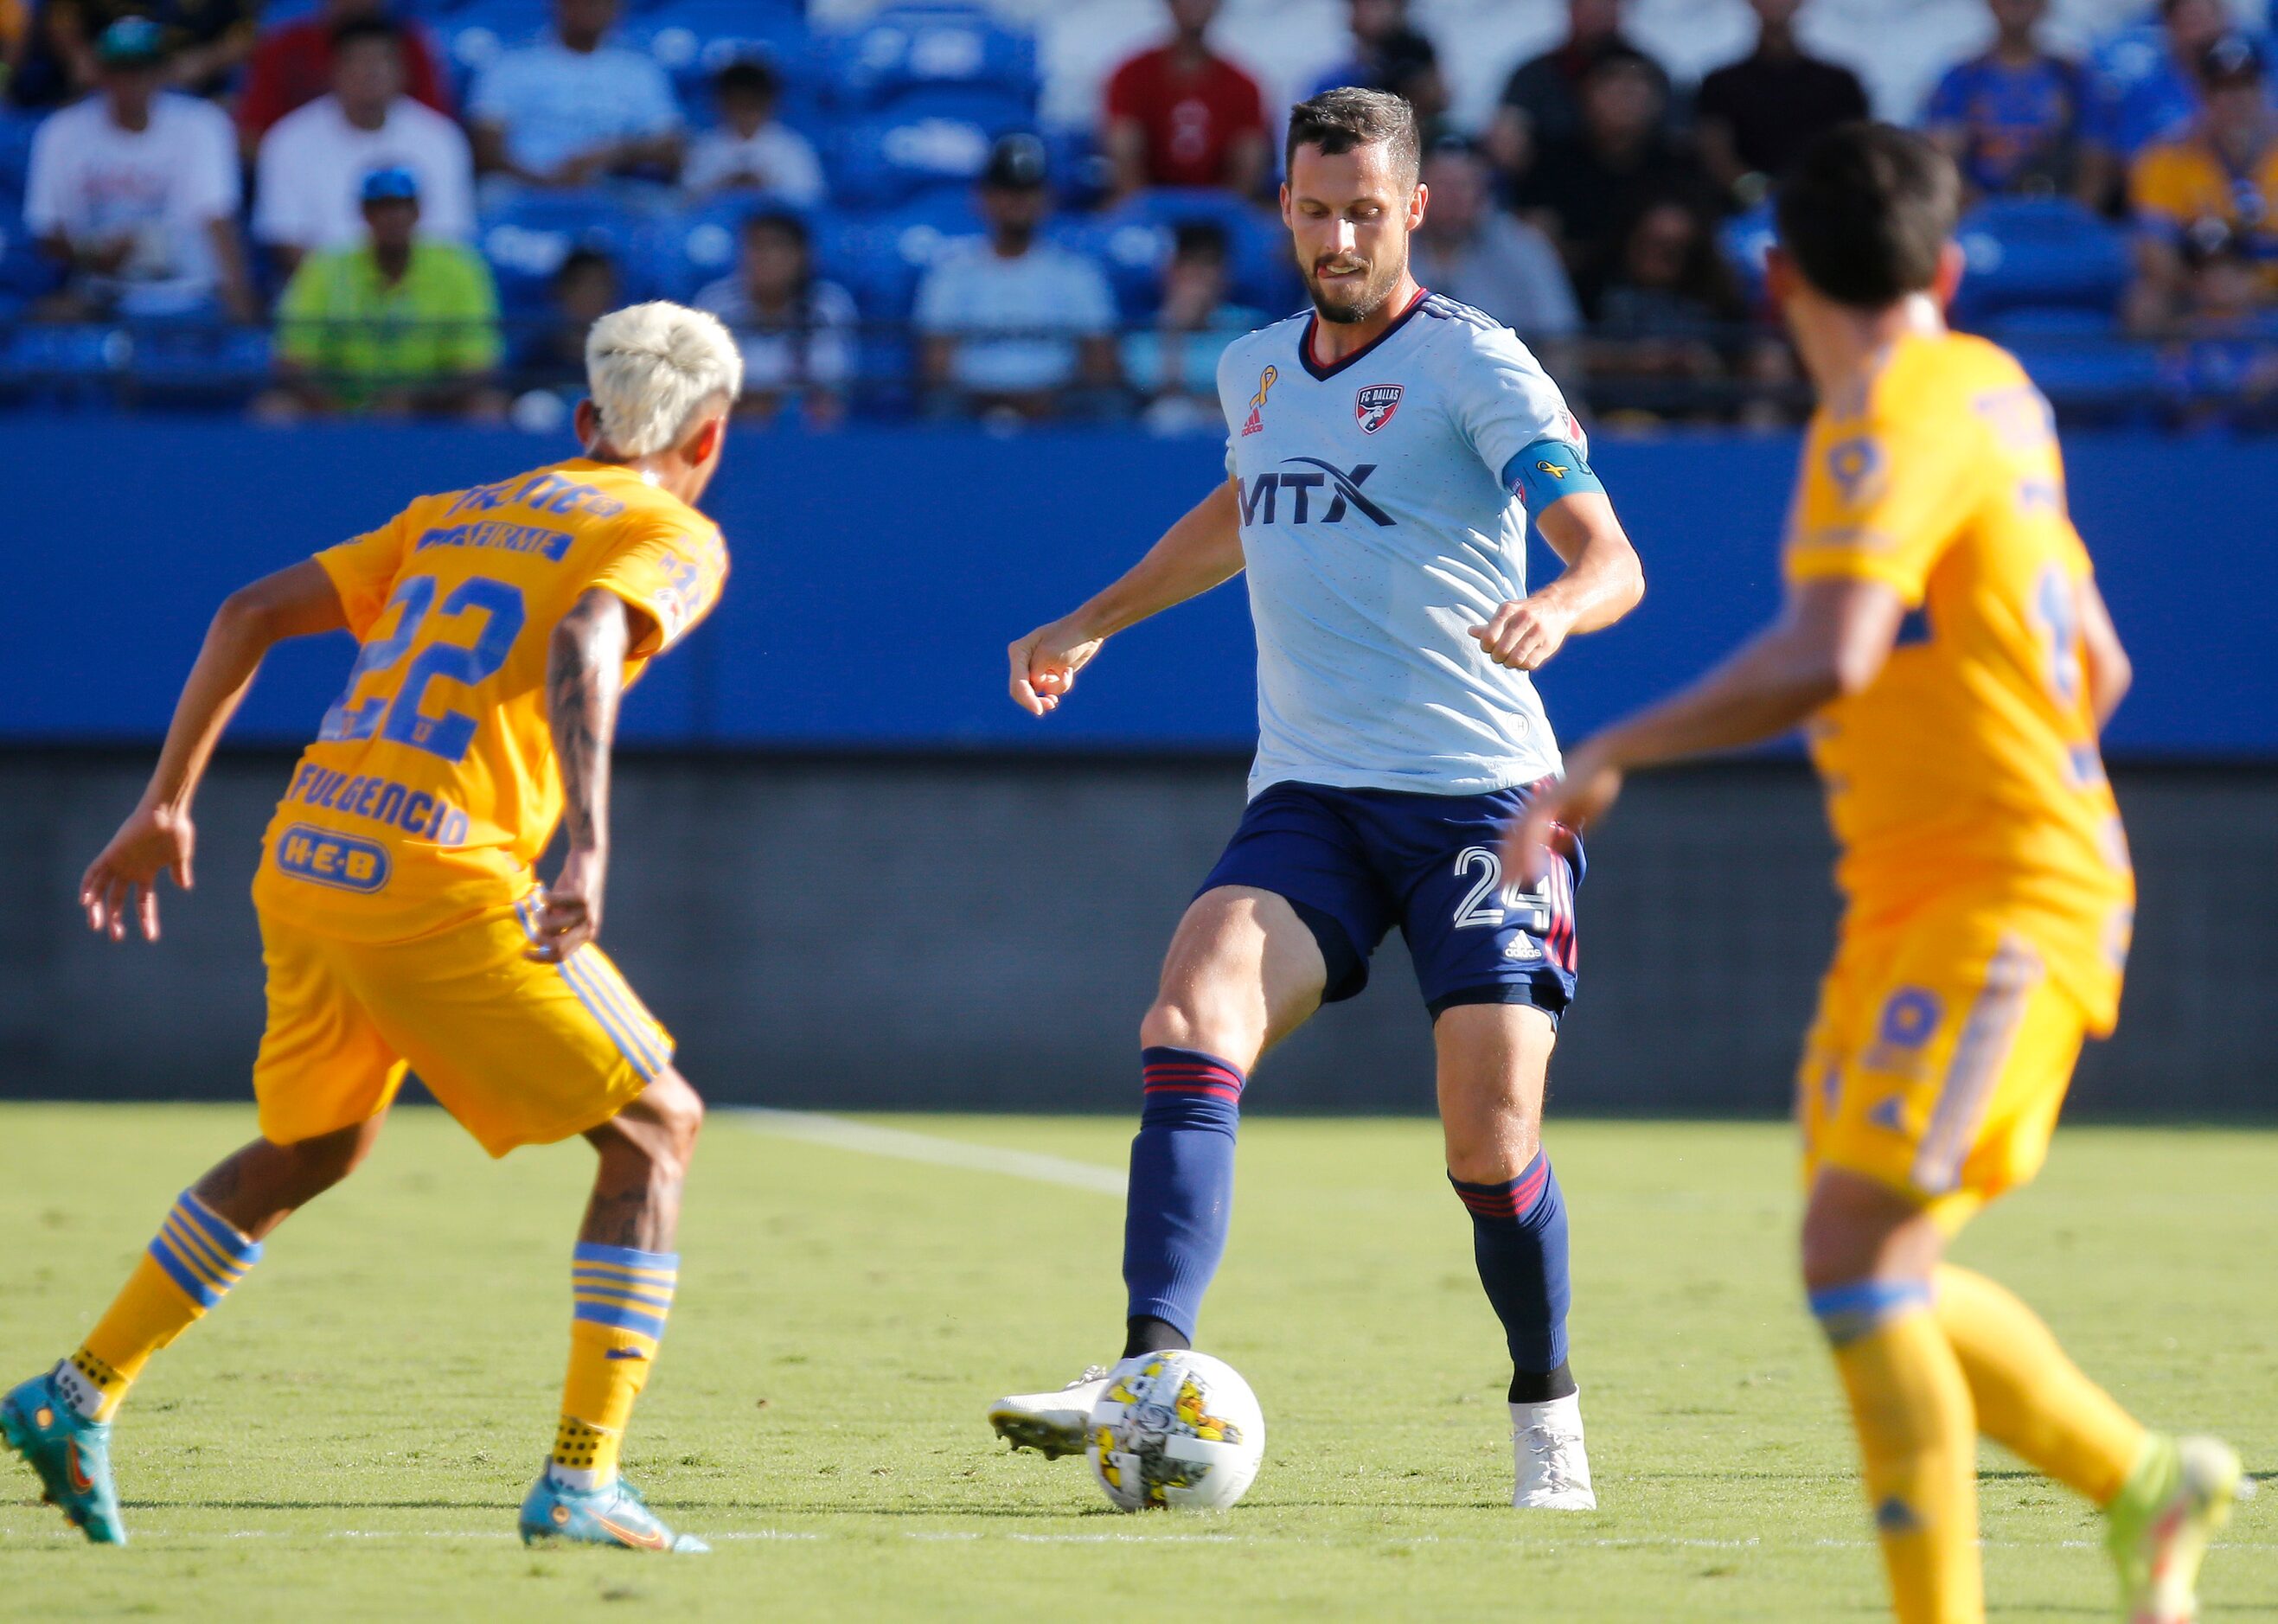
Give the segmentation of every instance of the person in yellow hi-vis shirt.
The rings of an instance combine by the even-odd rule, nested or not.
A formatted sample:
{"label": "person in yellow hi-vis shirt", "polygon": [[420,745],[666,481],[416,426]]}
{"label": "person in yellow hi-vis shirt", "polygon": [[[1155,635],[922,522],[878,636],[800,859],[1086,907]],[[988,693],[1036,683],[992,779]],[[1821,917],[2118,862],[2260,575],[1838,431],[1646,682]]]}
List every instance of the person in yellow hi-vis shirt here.
{"label": "person in yellow hi-vis shirt", "polygon": [[2135,898],[2126,842],[2097,740],[2129,682],[2129,667],[2068,512],[2050,409],[2014,358],[1984,340],[1947,332],[1941,315],[1961,277],[1953,165],[1918,135],[1863,123],[1829,133],[1806,152],[1780,187],[1770,285],[1818,394],[1785,547],[1787,603],[1782,618],[1692,687],[1570,751],[1563,782],[1537,797],[1510,836],[1507,873],[1539,874],[1551,842],[1607,812],[1626,771],[1806,728],[1841,850],[1844,930],[1797,1083],[1808,1190],[1801,1269],[1851,1404],[1897,1616],[1905,1624],[1974,1624],[1984,1617],[1974,1470],[1981,1432],[2104,1509],[2129,1624],[2180,1624],[2197,1617],[2197,1572],[2243,1481],[2239,1460],[2225,1444],[2150,1432],[2077,1369],[2029,1308],[1990,1279],[1942,1261],[1945,1243],[1986,1201],[2031,1179],[2041,1164],[2083,1039],[2113,1030]]}
{"label": "person in yellow hi-vis shirt", "polygon": [[[192,800],[212,750],[270,646],[345,627],[362,644],[348,678],[279,803],[254,886],[267,973],[268,1022],[253,1071],[261,1134],[183,1193],[124,1289],[75,1353],[0,1398],[0,1430],[72,1521],[98,1544],[126,1541],[108,1456],[111,1416],[149,1360],[241,1280],[284,1218],[346,1176],[369,1151],[409,1069],[492,1155],[583,1133],[600,1152],[596,1183],[573,1253],[572,1350],[555,1449],[520,1512],[522,1536],[663,1551],[706,1549],[665,1526],[618,1473],[619,1445],[664,1330],[677,1275],[673,1243],[684,1173],[703,1117],[701,1101],[672,1065],[673,1042],[598,946],[608,860],[610,758],[621,690],[700,620],[722,592],[728,560],[719,530],[693,507],[718,468],[742,368],[733,339],[713,316],[661,301],[618,310],[593,324],[586,347],[590,392],[575,421],[585,456],[470,489],[418,499],[386,525],[241,589],[216,614],[142,800],[84,876],[80,898],[94,930],[157,939],[157,878],[192,883]],[[532,865],[564,822],[568,852],[552,885],[539,885]]]}

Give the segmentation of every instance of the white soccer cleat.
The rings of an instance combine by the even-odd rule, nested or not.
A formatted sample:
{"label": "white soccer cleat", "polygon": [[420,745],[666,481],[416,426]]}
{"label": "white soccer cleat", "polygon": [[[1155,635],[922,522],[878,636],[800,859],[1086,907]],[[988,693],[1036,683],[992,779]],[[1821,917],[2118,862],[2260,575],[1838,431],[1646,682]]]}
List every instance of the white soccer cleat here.
{"label": "white soccer cleat", "polygon": [[1035,1449],[1049,1459],[1086,1452],[1089,1418],[1108,1385],[1109,1370],[1089,1365],[1082,1376],[1059,1391],[1007,1396],[990,1407],[988,1417],[995,1431],[1012,1444],[1013,1450]]}
{"label": "white soccer cleat", "polygon": [[1577,1393],[1540,1403],[1511,1403],[1516,1484],[1512,1502],[1514,1507],[1588,1512],[1596,1508]]}

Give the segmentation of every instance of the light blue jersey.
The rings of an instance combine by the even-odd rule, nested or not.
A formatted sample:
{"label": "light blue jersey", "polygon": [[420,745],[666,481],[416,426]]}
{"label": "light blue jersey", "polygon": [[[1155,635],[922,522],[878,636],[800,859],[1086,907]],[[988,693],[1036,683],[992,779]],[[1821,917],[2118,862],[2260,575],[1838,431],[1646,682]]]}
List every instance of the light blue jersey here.
{"label": "light blue jersey", "polygon": [[1530,676],[1493,663],[1467,631],[1525,592],[1527,509],[1599,485],[1586,465],[1585,437],[1559,393],[1515,333],[1472,307],[1425,293],[1372,345],[1328,369],[1312,362],[1311,313],[1289,318],[1234,342],[1219,362],[1219,389],[1228,427],[1227,471],[1239,485],[1245,568],[1258,646],[1259,745],[1250,783],[1252,796],[1280,782],[1465,796],[1524,785],[1560,770],[1558,747]]}

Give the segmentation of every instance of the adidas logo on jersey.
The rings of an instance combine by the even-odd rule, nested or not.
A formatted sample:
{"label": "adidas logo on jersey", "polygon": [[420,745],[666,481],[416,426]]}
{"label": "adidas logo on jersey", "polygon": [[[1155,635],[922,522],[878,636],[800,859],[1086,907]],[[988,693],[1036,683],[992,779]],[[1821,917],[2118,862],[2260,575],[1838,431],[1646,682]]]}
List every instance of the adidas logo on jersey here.
{"label": "adidas logo on jersey", "polygon": [[1279,377],[1277,368],[1268,364],[1260,373],[1258,386],[1249,403],[1250,410],[1240,433],[1244,436],[1262,431],[1262,413],[1271,390]]}

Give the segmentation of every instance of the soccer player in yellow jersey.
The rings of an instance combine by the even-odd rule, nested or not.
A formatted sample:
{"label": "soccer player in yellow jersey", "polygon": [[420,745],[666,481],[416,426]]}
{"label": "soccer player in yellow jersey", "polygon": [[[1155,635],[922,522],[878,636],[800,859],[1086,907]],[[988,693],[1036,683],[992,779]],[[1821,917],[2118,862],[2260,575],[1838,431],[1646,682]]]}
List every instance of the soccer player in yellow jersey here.
{"label": "soccer player in yellow jersey", "polygon": [[2221,1443],[2151,1433],[2077,1369],[2029,1308],[1990,1279],[1942,1261],[1945,1243],[1981,1206],[2037,1172],[2083,1039],[2113,1029],[2133,906],[2133,875],[2097,737],[2129,682],[2129,667],[2070,519],[2048,407],[2014,359],[1987,342],[1945,331],[1941,313],[1961,275],[1953,165],[1915,134],[1854,124],[1812,145],[1780,187],[1770,285],[1818,394],[1785,546],[1786,605],[1781,618],[1694,685],[1569,751],[1563,783],[1536,799],[1510,836],[1510,873],[1538,874],[1557,825],[1586,825],[1611,805],[1624,772],[1806,727],[1839,845],[1847,912],[1797,1084],[1808,1186],[1801,1270],[1847,1391],[1898,1618],[1905,1624],[1968,1624],[1984,1618],[1974,1464],[1981,1432],[2103,1507],[2132,1624],[2175,1624],[2196,1617],[2196,1574],[2241,1482],[2238,1458]]}
{"label": "soccer player in yellow jersey", "polygon": [[[0,1432],[37,1470],[49,1496],[95,1542],[125,1542],[108,1457],[111,1417],[151,1356],[216,1305],[261,1257],[264,1239],[289,1214],[345,1177],[371,1149],[408,1068],[492,1155],[582,1134],[599,1150],[597,1181],[573,1252],[571,1355],[554,1451],[520,1513],[524,1538],[697,1552],[703,1543],[669,1530],[617,1473],[620,1442],[661,1338],[677,1273],[674,1238],[684,1176],[703,1116],[699,1099],[672,1065],[673,1043],[599,947],[609,847],[610,754],[621,690],[716,601],[728,564],[720,532],[693,507],[717,469],[742,368],[733,340],[713,316],[655,302],[617,311],[594,324],[586,344],[590,396],[577,410],[583,457],[458,492],[422,498],[381,528],[241,589],[216,614],[143,798],[84,876],[80,900],[96,932],[157,939],[157,877],[192,883],[194,795],[213,748],[271,645],[346,627],[361,643],[346,685],[296,768],[271,825],[254,888],[267,975],[268,1023],[253,1071],[261,1134],[182,1193],[119,1295],[73,1354],[0,1399]],[[532,873],[558,823],[568,825],[567,856],[550,887]]]}

